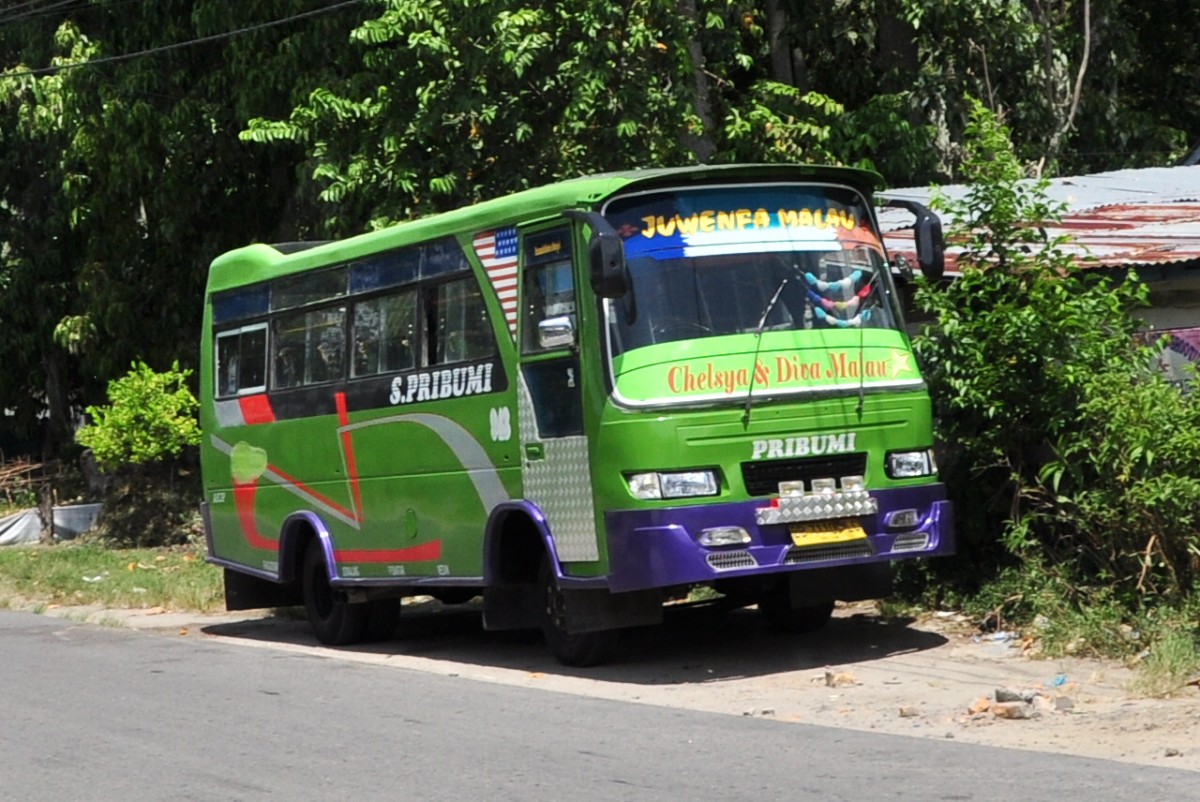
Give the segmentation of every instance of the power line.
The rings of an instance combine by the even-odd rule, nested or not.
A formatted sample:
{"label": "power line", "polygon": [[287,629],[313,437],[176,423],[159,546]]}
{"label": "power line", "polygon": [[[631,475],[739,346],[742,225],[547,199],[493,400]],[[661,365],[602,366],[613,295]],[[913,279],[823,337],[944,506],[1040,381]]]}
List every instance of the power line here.
{"label": "power line", "polygon": [[5,9],[0,14],[0,23],[14,22],[32,18],[50,13],[57,9],[74,4],[84,5],[87,0],[61,0],[37,7],[42,0],[28,0],[28,2],[18,4]]}
{"label": "power line", "polygon": [[258,31],[361,4],[365,0],[345,0],[345,1],[288,17],[222,33],[126,54],[98,58],[76,63],[26,70],[18,72],[0,73],[0,77],[7,78],[34,76],[56,73],[83,67],[88,67],[131,60],[137,58],[232,38],[241,35]]}

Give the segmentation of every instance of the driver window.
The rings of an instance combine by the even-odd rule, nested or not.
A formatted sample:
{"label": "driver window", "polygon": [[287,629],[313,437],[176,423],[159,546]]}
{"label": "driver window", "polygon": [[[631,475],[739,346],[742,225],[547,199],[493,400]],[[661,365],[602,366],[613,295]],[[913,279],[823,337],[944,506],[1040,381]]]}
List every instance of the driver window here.
{"label": "driver window", "polygon": [[539,344],[539,323],[554,318],[567,318],[577,331],[575,288],[570,243],[570,228],[561,228],[527,236],[524,243],[525,262],[523,296],[524,323],[522,332],[524,353],[535,353],[547,350]]}

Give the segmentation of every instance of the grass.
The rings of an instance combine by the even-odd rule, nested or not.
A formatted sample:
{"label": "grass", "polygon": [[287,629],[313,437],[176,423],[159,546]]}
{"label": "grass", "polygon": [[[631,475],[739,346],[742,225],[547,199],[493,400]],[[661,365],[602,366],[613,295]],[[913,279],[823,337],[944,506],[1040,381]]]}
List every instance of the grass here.
{"label": "grass", "polygon": [[50,606],[94,605],[110,608],[155,608],[207,612],[223,609],[224,596],[221,570],[204,562],[202,551],[196,547],[113,549],[98,543],[72,542],[53,545],[15,546],[0,549],[0,607],[43,610]]}
{"label": "grass", "polygon": [[1137,675],[1130,689],[1140,695],[1150,697],[1167,697],[1179,693],[1194,676],[1200,665],[1200,656],[1194,631],[1190,627],[1166,630],[1153,644],[1146,655],[1137,665]]}

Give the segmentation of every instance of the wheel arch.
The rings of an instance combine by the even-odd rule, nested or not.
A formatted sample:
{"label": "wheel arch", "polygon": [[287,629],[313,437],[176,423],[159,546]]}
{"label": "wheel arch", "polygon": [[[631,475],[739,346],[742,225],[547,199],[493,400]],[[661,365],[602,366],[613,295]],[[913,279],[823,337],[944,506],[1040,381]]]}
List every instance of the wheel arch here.
{"label": "wheel arch", "polygon": [[310,511],[299,511],[287,516],[281,528],[279,551],[279,575],[282,582],[289,584],[294,584],[300,581],[306,553],[311,542],[318,542],[324,553],[325,561],[331,584],[336,580],[337,574],[332,541],[329,531],[320,517]]}
{"label": "wheel arch", "polygon": [[484,536],[483,571],[485,586],[536,584],[541,557],[545,553],[554,565],[556,572],[560,570],[554,542],[544,516],[536,505],[526,501],[498,505],[490,513]]}

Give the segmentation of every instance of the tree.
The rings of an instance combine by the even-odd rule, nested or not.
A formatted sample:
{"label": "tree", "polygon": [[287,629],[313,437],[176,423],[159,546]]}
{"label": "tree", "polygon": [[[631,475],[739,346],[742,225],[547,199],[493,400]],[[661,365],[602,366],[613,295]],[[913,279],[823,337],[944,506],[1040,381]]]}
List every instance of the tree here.
{"label": "tree", "polygon": [[[238,5],[238,17],[224,3],[171,1],[129,8],[107,5],[27,16],[0,26],[0,50],[12,66],[0,80],[0,214],[4,219],[0,257],[0,318],[9,326],[0,348],[0,407],[15,410],[15,423],[29,429],[48,410],[47,455],[69,448],[77,412],[103,395],[105,383],[136,359],[160,366],[195,363],[206,266],[217,253],[253,240],[293,240],[312,228],[318,213],[295,166],[302,155],[298,150],[249,148],[236,138],[251,112],[289,109],[305,88],[331,79],[338,54],[327,43],[344,37],[355,21],[344,14],[313,18],[289,27],[254,28],[312,8],[295,0],[266,0]],[[219,34],[239,26],[249,31],[233,38]]]}

